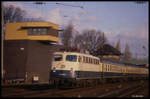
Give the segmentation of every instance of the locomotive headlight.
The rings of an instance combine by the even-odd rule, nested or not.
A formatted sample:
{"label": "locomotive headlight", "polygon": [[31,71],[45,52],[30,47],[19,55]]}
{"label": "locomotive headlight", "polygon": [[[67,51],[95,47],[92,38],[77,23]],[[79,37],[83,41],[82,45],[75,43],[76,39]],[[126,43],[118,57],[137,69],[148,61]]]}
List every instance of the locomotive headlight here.
{"label": "locomotive headlight", "polygon": [[61,65],[61,68],[65,68],[65,65]]}
{"label": "locomotive headlight", "polygon": [[53,68],[53,72],[55,72],[56,68],[54,66]]}
{"label": "locomotive headlight", "polygon": [[71,69],[71,72],[73,72],[73,68],[69,68]]}
{"label": "locomotive headlight", "polygon": [[53,67],[53,71],[54,70],[57,68]]}

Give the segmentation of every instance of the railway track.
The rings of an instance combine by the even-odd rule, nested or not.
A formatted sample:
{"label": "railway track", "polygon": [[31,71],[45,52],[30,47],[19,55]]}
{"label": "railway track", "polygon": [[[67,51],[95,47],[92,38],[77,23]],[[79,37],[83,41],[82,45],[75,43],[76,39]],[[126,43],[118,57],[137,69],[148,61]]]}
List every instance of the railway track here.
{"label": "railway track", "polygon": [[146,82],[141,82],[137,84],[137,80],[136,82],[131,82],[115,83],[112,84],[112,83],[100,85],[92,87],[81,88],[69,89],[55,89],[51,88],[43,89],[42,91],[42,88],[40,89],[37,88],[36,90],[18,89],[19,88],[15,89],[15,88],[10,91],[6,91],[6,89],[4,90],[5,92],[2,92],[2,96],[5,97],[124,97],[133,95],[132,96],[137,94],[133,94],[140,90],[142,90],[143,87],[148,87],[146,86],[141,86]]}
{"label": "railway track", "polygon": [[137,96],[141,97],[145,97],[142,95],[137,95],[137,92],[142,90],[146,88],[148,84],[144,84],[144,82],[141,82],[141,83],[131,86],[133,85],[131,85],[122,89],[121,89],[114,91],[109,92],[106,94],[104,94],[97,97],[117,97],[121,98],[122,97],[137,97],[135,96],[139,97]]}
{"label": "railway track", "polygon": [[[102,95],[100,96],[97,97],[115,97],[113,96],[118,97],[123,97],[129,94],[131,94],[136,91],[140,89],[140,85],[135,85],[137,86],[131,86],[133,87],[130,86],[126,88],[117,90],[118,91],[113,91]],[[134,90],[133,91],[133,89],[134,89]],[[131,92],[131,90],[132,90],[132,91]]]}

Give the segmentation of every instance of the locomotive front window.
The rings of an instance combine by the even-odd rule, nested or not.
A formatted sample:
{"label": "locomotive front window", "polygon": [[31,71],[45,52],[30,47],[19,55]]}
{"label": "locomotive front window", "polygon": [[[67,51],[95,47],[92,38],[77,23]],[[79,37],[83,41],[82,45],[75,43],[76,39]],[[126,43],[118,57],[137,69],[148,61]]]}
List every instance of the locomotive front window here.
{"label": "locomotive front window", "polygon": [[77,56],[75,55],[67,55],[66,57],[66,61],[71,61],[76,62],[77,60]]}
{"label": "locomotive front window", "polygon": [[55,55],[54,57],[54,61],[61,61],[62,59],[62,55]]}

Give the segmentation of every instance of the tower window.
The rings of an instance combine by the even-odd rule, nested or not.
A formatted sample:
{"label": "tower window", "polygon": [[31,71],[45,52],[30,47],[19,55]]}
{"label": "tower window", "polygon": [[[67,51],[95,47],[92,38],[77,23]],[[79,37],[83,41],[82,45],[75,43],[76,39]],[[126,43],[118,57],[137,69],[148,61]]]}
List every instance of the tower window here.
{"label": "tower window", "polygon": [[28,31],[28,35],[48,35],[48,28],[29,28]]}

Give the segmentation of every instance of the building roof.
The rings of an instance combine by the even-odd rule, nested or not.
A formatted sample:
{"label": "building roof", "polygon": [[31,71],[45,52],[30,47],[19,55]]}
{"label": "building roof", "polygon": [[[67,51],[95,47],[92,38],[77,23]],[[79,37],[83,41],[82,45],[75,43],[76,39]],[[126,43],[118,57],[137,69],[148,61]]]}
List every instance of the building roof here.
{"label": "building roof", "polygon": [[97,51],[96,50],[97,55],[120,55],[118,56],[122,55],[122,53],[112,46],[108,44],[106,44],[102,47]]}
{"label": "building roof", "polygon": [[[45,41],[46,40],[51,41],[58,42],[59,38],[58,37],[58,32],[59,26],[56,24],[54,24],[50,22],[15,22],[11,23],[7,23],[6,26],[5,40],[41,40]],[[51,34],[47,35],[28,35],[28,28],[32,28],[33,27],[38,27],[36,28],[42,27],[46,27],[50,28],[50,31],[47,31]]]}
{"label": "building roof", "polygon": [[58,29],[58,25],[50,22],[16,22],[24,25],[21,26],[25,28],[32,27],[51,27],[55,29]]}

